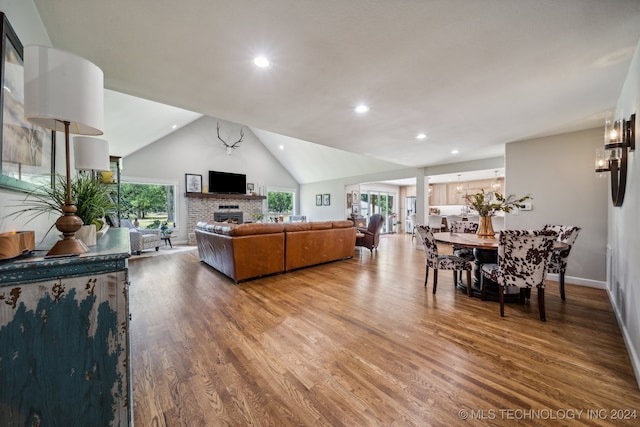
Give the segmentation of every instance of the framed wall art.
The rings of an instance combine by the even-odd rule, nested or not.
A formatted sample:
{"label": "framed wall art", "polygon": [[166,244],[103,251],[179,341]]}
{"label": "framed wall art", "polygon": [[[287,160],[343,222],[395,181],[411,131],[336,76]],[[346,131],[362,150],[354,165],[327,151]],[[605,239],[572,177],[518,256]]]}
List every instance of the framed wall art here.
{"label": "framed wall art", "polygon": [[1,156],[0,173],[0,186],[23,191],[31,191],[38,186],[45,185],[52,185],[55,172],[55,132],[28,123],[24,117],[24,80],[23,47],[5,15],[0,12],[0,33],[2,38],[0,44],[0,77],[3,89],[0,93],[0,103],[2,110],[0,132]]}
{"label": "framed wall art", "polygon": [[317,194],[316,197],[316,206],[322,206],[322,196],[321,194]]}
{"label": "framed wall art", "polygon": [[322,204],[325,206],[329,206],[330,204],[330,194],[323,194],[322,200]]}
{"label": "framed wall art", "polygon": [[202,175],[192,174],[186,174],[185,177],[186,186],[185,184],[186,193],[202,193]]}

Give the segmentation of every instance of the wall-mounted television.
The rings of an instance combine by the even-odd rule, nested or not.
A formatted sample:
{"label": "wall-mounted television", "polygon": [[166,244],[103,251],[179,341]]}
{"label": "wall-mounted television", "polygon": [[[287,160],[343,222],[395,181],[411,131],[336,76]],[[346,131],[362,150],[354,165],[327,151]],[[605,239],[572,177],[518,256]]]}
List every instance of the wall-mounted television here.
{"label": "wall-mounted television", "polygon": [[246,175],[240,174],[216,171],[209,171],[209,193],[216,193],[239,194],[246,194]]}

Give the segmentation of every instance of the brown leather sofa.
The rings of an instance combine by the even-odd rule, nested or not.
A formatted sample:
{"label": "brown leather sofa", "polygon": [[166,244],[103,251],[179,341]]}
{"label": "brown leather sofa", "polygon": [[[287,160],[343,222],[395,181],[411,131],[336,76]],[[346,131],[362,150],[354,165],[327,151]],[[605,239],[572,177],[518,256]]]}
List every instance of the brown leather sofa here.
{"label": "brown leather sofa", "polygon": [[350,220],[337,221],[290,223],[284,224],[285,238],[285,271],[290,271],[296,269],[346,258],[353,257],[355,250],[355,228]]}
{"label": "brown leather sofa", "polygon": [[355,248],[355,228],[351,221],[328,221],[322,222],[273,224],[234,224],[210,222],[198,222],[195,232],[200,260],[229,277],[237,283],[249,279],[296,269],[346,258],[353,257]]}

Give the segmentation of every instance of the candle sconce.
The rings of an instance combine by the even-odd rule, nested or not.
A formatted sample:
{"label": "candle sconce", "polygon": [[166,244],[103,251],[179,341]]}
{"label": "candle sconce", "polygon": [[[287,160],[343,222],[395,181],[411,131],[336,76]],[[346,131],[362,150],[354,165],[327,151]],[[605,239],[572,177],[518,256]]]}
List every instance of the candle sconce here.
{"label": "candle sconce", "polygon": [[628,153],[635,150],[635,113],[630,116],[629,120],[622,119],[618,120],[607,120],[605,124],[604,147],[596,150],[596,156],[595,171],[598,173],[611,172],[611,194],[614,207],[622,206],[626,188],[628,161]]}

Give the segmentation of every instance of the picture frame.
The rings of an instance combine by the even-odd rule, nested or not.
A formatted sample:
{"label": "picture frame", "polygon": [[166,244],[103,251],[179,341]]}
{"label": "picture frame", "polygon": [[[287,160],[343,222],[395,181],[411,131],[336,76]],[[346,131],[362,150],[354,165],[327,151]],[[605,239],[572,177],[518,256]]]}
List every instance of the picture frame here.
{"label": "picture frame", "polygon": [[55,132],[31,124],[24,119],[24,75],[23,46],[9,22],[5,14],[0,12],[0,33],[2,38],[0,42],[0,80],[5,89],[0,92],[0,104],[2,111],[0,118],[0,187],[21,191],[29,192],[42,185],[53,185],[55,176]]}
{"label": "picture frame", "polygon": [[186,193],[202,193],[202,175],[194,174],[185,174],[185,185]]}
{"label": "picture frame", "polygon": [[353,204],[351,210],[352,208],[352,214],[355,216],[359,216],[360,214],[360,206],[355,204]]}
{"label": "picture frame", "polygon": [[254,183],[247,183],[246,188],[247,186],[247,193],[250,194],[254,191]]}
{"label": "picture frame", "polygon": [[322,206],[322,194],[317,194],[316,197],[316,206]]}
{"label": "picture frame", "polygon": [[323,206],[329,206],[330,204],[330,194],[323,194],[322,198],[322,202]]}
{"label": "picture frame", "polygon": [[347,193],[346,196],[346,201],[347,209],[350,209],[352,206],[352,193]]}

